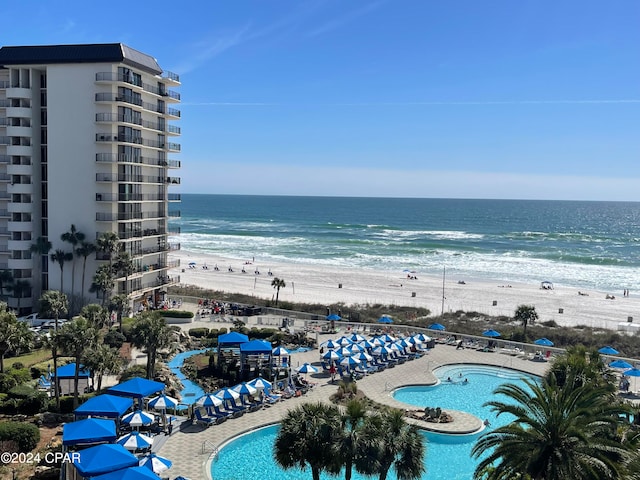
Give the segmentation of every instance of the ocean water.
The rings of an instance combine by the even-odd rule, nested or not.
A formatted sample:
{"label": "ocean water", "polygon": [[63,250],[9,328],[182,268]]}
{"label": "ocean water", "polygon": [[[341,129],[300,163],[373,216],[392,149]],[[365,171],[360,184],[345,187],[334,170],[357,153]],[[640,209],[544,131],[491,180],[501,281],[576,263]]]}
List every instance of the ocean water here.
{"label": "ocean water", "polygon": [[182,250],[212,254],[244,260],[256,257],[265,266],[269,261],[321,265],[357,269],[380,269],[401,274],[407,270],[429,275],[442,275],[444,268],[448,274],[471,279],[511,282],[539,283],[545,279],[559,285],[613,292],[628,288],[633,296],[640,288],[640,203],[623,202],[367,198],[221,195],[183,194],[180,218],[171,222],[181,228],[180,241]]}

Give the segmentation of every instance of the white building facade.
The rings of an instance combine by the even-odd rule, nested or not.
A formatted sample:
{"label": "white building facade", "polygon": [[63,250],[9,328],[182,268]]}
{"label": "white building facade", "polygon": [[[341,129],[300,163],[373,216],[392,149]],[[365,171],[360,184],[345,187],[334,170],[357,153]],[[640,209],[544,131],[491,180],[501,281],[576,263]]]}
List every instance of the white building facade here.
{"label": "white building facade", "polygon": [[[119,43],[108,44],[11,47],[0,47],[0,268],[5,284],[12,283],[14,288],[0,292],[14,309],[33,310],[43,290],[62,290],[77,301],[95,302],[98,295],[89,291],[96,268],[108,262],[108,255],[98,251],[86,257],[75,254],[75,273],[72,260],[65,262],[62,269],[50,256],[57,250],[72,252],[73,246],[60,238],[73,225],[93,244],[102,233],[113,232],[119,237],[119,249],[129,253],[133,262],[133,273],[117,279],[112,294],[125,293],[134,301],[145,303],[159,301],[170,285],[178,283],[180,278],[169,276],[168,270],[179,265],[168,260],[168,253],[180,245],[169,242],[169,236],[180,233],[169,225],[169,218],[180,216],[174,207],[181,197],[169,190],[181,183],[175,172],[181,163],[173,157],[181,150],[176,142],[181,130],[173,123],[180,118],[180,95],[173,89],[181,84],[177,75],[163,71],[153,57]],[[32,246],[47,239],[53,248],[48,252],[39,252]]]}

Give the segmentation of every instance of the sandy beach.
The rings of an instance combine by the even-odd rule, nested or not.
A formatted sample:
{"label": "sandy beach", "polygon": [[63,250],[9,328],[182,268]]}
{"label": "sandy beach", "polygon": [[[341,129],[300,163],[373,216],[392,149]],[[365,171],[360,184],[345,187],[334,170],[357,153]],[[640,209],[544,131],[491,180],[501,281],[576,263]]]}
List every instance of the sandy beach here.
{"label": "sandy beach", "polygon": [[[170,273],[180,276],[182,284],[196,286],[233,293],[252,295],[257,298],[272,299],[276,293],[271,284],[274,276],[284,280],[287,286],[279,291],[279,299],[283,301],[331,304],[340,303],[347,305],[380,304],[425,307],[438,316],[443,308],[443,277],[419,275],[416,279],[407,278],[407,274],[373,270],[353,270],[314,265],[262,262],[259,258],[243,260],[220,257],[184,251],[178,251],[171,256],[180,260],[181,266]],[[488,314],[512,316],[517,306],[523,304],[535,305],[541,321],[554,320],[561,326],[585,325],[592,327],[616,330],[621,322],[627,323],[629,317],[633,317],[633,323],[640,323],[640,297],[633,295],[624,298],[623,292],[582,291],[556,284],[552,290],[545,290],[536,285],[482,281],[445,275],[444,288],[444,311],[475,311]],[[607,295],[614,295],[616,299],[606,299]]]}

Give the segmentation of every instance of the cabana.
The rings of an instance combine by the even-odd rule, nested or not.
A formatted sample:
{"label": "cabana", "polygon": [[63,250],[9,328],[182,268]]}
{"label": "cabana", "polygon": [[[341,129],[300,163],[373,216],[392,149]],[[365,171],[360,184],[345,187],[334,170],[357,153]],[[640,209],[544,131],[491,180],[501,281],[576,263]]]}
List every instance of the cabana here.
{"label": "cabana", "polygon": [[91,398],[74,410],[75,417],[86,417],[90,416],[95,417],[118,418],[122,416],[125,412],[131,408],[133,404],[133,400],[130,398],[121,397],[107,394],[104,394]]}
{"label": "cabana", "polygon": [[272,348],[271,343],[263,340],[253,340],[251,341],[240,345],[241,366],[240,369],[241,372],[249,371],[253,368],[255,368],[257,372],[263,365],[271,366]]}
{"label": "cabana", "polygon": [[108,389],[108,393],[114,395],[126,397],[130,397],[138,399],[140,405],[143,398],[163,391],[165,387],[164,383],[146,379],[141,377],[134,377],[120,384],[114,386]]}
{"label": "cabana", "polygon": [[239,354],[239,349],[242,344],[249,342],[248,336],[237,332],[232,332],[218,336],[218,364],[222,363],[223,359],[233,358]]}
{"label": "cabana", "polygon": [[115,471],[101,475],[92,478],[92,480],[159,480],[159,477],[148,468],[140,466],[136,466]]}
{"label": "cabana", "polygon": [[[55,371],[52,379],[54,387],[57,384],[61,395],[71,395],[74,391],[74,383],[76,363],[71,363],[66,365],[58,367]],[[89,388],[90,371],[81,365],[79,373],[78,388],[79,393],[85,392]]]}
{"label": "cabana", "polygon": [[129,467],[133,467],[138,465],[138,458],[121,445],[117,444],[102,444],[79,451],[77,455],[72,456],[72,462],[76,472],[66,478],[71,479],[76,479],[80,477],[86,478],[104,474]]}
{"label": "cabana", "polygon": [[89,418],[64,424],[63,429],[62,442],[64,446],[81,445],[88,445],[102,443],[107,443],[115,441],[117,437],[116,432],[116,425],[114,420],[108,419]]}

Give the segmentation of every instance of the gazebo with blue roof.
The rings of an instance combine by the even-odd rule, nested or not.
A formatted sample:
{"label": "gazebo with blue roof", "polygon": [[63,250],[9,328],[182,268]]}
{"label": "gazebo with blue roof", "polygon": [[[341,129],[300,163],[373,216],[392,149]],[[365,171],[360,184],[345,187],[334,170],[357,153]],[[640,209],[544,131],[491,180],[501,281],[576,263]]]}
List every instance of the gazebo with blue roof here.
{"label": "gazebo with blue roof", "polygon": [[62,441],[64,446],[81,445],[86,445],[116,441],[117,436],[116,431],[116,422],[112,419],[87,418],[87,419],[77,421],[64,424],[63,429]]}
{"label": "gazebo with blue roof", "polygon": [[[53,377],[52,379],[54,384],[58,384],[61,395],[73,394],[74,390],[74,383],[76,363],[71,363],[58,367],[53,373]],[[90,371],[80,364],[78,387],[78,391],[81,393],[87,389],[89,385],[90,375]]]}
{"label": "gazebo with blue roof", "polygon": [[252,367],[258,370],[265,364],[271,368],[272,347],[271,343],[263,340],[253,340],[251,341],[240,345],[240,350],[241,362],[240,371],[247,373],[246,370],[250,370]]}
{"label": "gazebo with blue roof", "polygon": [[108,393],[114,395],[139,399],[158,393],[163,391],[165,387],[164,383],[151,380],[140,377],[134,377],[108,389]]}
{"label": "gazebo with blue roof", "polygon": [[138,458],[119,444],[102,444],[79,451],[78,454],[71,457],[72,462],[79,475],[86,478],[104,474],[125,468],[130,467],[138,466]]}
{"label": "gazebo with blue roof", "polygon": [[94,417],[119,418],[128,410],[133,406],[133,399],[107,394],[103,394],[91,398],[74,410],[75,417],[86,417],[90,416]]}
{"label": "gazebo with blue roof", "polygon": [[237,332],[229,332],[231,333],[223,334],[218,336],[218,364],[221,364],[224,358],[232,357],[239,354],[240,345],[249,342],[248,336]]}

